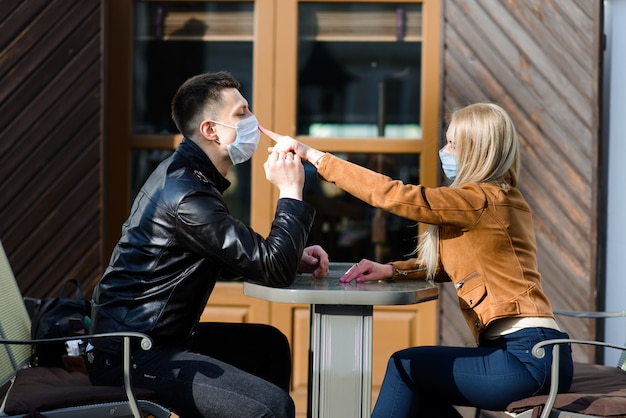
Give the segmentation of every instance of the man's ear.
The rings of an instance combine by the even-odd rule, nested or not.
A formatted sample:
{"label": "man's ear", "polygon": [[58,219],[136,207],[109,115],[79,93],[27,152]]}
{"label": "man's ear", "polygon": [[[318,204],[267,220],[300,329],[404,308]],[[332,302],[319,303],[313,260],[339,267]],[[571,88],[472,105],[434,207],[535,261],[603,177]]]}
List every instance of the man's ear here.
{"label": "man's ear", "polygon": [[205,139],[210,140],[215,140],[219,139],[215,130],[215,123],[212,122],[208,120],[203,120],[200,125],[199,129],[201,134]]}

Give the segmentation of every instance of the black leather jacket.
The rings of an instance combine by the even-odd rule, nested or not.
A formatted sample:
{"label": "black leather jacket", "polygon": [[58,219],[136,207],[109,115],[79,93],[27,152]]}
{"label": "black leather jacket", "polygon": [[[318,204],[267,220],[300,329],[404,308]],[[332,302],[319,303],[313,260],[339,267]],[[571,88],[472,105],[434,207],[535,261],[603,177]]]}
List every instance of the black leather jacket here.
{"label": "black leather jacket", "polygon": [[[137,331],[150,335],[157,344],[180,344],[186,340],[197,323],[217,280],[241,278],[279,287],[290,285],[294,279],[314,216],[314,209],[305,202],[291,199],[279,199],[270,234],[265,238],[256,233],[248,226],[230,215],[222,194],[230,184],[217,170],[204,152],[192,140],[184,139],[172,156],[162,162],[146,182],[133,203],[130,215],[122,229],[122,235],[112,254],[110,263],[93,293],[92,332]],[[98,348],[113,353],[121,353],[120,340],[95,340],[91,343]]]}

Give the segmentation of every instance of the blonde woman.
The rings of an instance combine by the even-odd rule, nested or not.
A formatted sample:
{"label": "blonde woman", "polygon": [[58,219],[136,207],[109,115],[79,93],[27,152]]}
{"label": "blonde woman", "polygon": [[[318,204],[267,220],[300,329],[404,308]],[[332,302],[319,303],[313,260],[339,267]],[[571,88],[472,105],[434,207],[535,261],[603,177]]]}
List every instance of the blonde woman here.
{"label": "blonde woman", "polygon": [[[519,164],[519,143],[514,125],[504,109],[493,103],[478,103],[459,109],[452,114],[446,137],[447,144],[440,150],[441,166],[452,182],[449,187],[434,188],[405,184],[261,128],[262,132],[277,141],[274,150],[294,152],[317,167],[320,176],[369,204],[409,219],[429,225],[420,240],[417,258],[385,264],[363,259],[345,273],[341,281],[396,280],[410,278],[453,282],[464,318],[477,343],[477,347],[413,347],[392,354],[372,417],[460,417],[452,405],[474,406],[482,409],[503,410],[510,402],[529,396],[548,392],[551,354],[537,360],[530,352],[534,344],[545,339],[568,337],[558,327],[549,301],[542,288],[536,260],[536,244],[530,207],[517,187]],[[573,375],[570,347],[561,348],[561,391],[568,390]]]}

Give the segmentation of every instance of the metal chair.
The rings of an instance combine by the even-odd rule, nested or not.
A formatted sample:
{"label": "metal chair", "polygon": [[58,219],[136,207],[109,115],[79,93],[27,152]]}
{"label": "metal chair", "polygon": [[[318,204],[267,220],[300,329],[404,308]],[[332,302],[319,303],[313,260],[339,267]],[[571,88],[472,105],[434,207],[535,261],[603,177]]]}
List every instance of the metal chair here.
{"label": "metal chair", "polygon": [[4,250],[0,241],[0,417],[57,417],[61,418],[107,417],[128,417],[139,418],[145,416],[160,418],[171,417],[170,411],[157,403],[155,394],[147,389],[132,389],[130,374],[131,339],[139,339],[142,349],[151,349],[152,342],[148,336],[138,333],[112,333],[80,336],[84,339],[115,337],[122,338],[124,343],[124,387],[96,386],[91,384],[87,375],[79,372],[69,372],[59,367],[37,367],[30,364],[31,344],[75,340],[76,337],[59,338],[44,340],[31,340],[31,321]]}
{"label": "metal chair", "polygon": [[[529,418],[533,417],[550,418],[589,418],[612,417],[626,417],[626,346],[616,345],[598,341],[567,339],[557,339],[540,342],[533,347],[532,354],[538,358],[543,358],[546,348],[552,347],[553,359],[551,373],[551,388],[548,395],[530,397],[511,403],[506,410],[508,414],[517,418]],[[571,389],[566,393],[557,393],[558,384],[559,352],[558,348],[559,344],[585,344],[622,350],[617,367],[592,364],[574,363],[574,379]],[[626,311],[616,312],[579,312],[555,311],[555,314],[571,316],[581,318],[609,318],[626,317]]]}

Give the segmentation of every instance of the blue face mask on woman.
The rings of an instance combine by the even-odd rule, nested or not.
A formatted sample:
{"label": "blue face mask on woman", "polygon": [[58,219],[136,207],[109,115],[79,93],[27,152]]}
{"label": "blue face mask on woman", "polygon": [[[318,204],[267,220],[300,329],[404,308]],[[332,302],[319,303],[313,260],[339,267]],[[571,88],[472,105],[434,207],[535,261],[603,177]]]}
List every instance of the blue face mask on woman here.
{"label": "blue face mask on woman", "polygon": [[439,155],[443,170],[446,176],[449,180],[453,180],[456,178],[457,170],[457,159],[455,154],[450,153],[445,150],[447,145],[439,150]]}
{"label": "blue face mask on woman", "polygon": [[243,163],[249,160],[257,149],[260,137],[260,132],[258,128],[258,121],[254,115],[251,116],[240,121],[234,126],[214,121],[213,122],[220,125],[231,128],[236,129],[236,137],[235,141],[227,146],[227,150],[232,161],[235,165]]}

